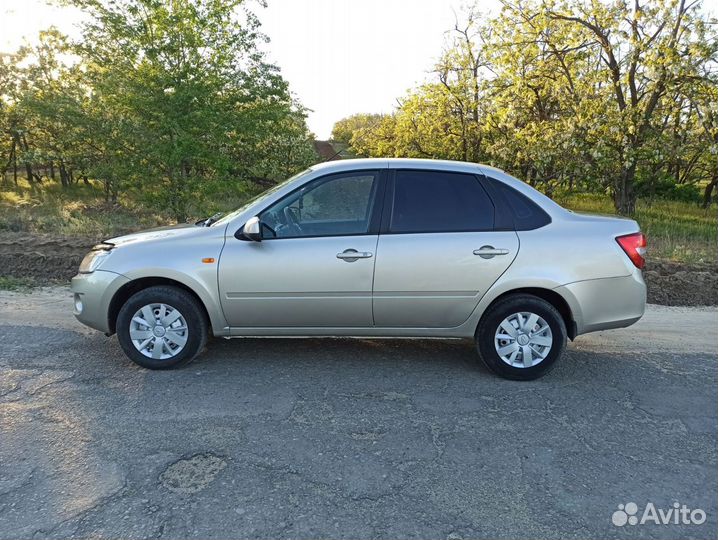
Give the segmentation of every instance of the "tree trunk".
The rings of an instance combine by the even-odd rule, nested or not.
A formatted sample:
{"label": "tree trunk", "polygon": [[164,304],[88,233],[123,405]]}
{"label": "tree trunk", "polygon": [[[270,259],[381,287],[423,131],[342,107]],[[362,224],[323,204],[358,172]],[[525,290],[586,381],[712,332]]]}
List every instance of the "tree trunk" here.
{"label": "tree trunk", "polygon": [[50,176],[53,181],[57,180],[56,179],[56,176],[55,171],[54,162],[51,161],[49,165],[50,171]]}
{"label": "tree trunk", "polygon": [[[2,168],[2,179],[3,183],[10,183],[7,181],[6,174],[7,170],[10,168],[11,164],[15,163],[15,142],[13,139],[12,143],[8,161],[6,165]],[[17,181],[15,177],[15,184],[17,184]]]}
{"label": "tree trunk", "polygon": [[614,185],[614,191],[613,196],[615,209],[619,215],[630,216],[634,214],[636,205],[636,194],[634,188],[634,183],[636,168],[636,164],[634,163],[627,168],[623,168],[617,181]]}
{"label": "tree trunk", "polygon": [[462,160],[466,162],[468,159],[468,140],[467,129],[463,117],[461,121],[462,125],[462,135],[461,139],[462,149]]}
{"label": "tree trunk", "polygon": [[711,203],[712,195],[714,189],[718,184],[718,170],[715,170],[711,179],[711,180],[706,187],[704,193],[703,208],[709,208]]}
{"label": "tree trunk", "polygon": [[187,202],[185,198],[185,192],[188,188],[188,180],[190,168],[186,160],[182,160],[180,167],[180,177],[179,182],[173,182],[174,202],[174,216],[178,223],[184,223],[187,219]]}
{"label": "tree trunk", "polygon": [[13,168],[13,178],[15,186],[17,187],[18,183],[18,169],[17,158],[16,145],[14,141],[13,146],[12,152]]}
{"label": "tree trunk", "polygon": [[26,175],[28,182],[28,183],[32,184],[34,179],[33,170],[32,171],[32,166],[29,162],[25,162]]}
{"label": "tree trunk", "polygon": [[63,161],[60,161],[59,166],[59,168],[61,184],[64,188],[69,186],[69,180],[66,168]]}
{"label": "tree trunk", "polygon": [[[31,162],[24,161],[28,183],[32,184],[34,179],[38,176],[33,174],[33,170]],[[29,146],[26,139],[25,135],[23,134],[20,141],[22,148],[24,152],[29,152]]]}

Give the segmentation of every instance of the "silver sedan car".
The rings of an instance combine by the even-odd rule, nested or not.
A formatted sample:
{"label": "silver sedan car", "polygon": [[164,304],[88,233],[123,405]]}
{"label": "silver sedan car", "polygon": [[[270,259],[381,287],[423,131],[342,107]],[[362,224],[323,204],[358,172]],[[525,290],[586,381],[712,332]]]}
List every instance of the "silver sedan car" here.
{"label": "silver sedan car", "polygon": [[575,214],[520,181],[495,168],[472,163],[397,159],[358,159],[319,164],[278,185],[227,216],[109,239],[98,245],[86,256],[72,284],[75,316],[84,324],[117,338],[128,357],[141,366],[154,369],[172,368],[189,362],[203,349],[209,335],[225,337],[266,336],[344,336],[474,338],[481,359],[499,376],[522,380],[534,379],[550,371],[565,349],[567,339],[589,332],[631,325],[643,315],[647,293],[640,269],[644,266],[645,238],[634,220]]}

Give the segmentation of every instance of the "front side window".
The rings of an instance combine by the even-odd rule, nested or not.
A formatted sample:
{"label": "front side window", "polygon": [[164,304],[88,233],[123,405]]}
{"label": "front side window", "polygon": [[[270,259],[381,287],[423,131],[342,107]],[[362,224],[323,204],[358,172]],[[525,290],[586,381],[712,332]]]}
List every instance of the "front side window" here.
{"label": "front side window", "polygon": [[251,198],[241,207],[233,211],[214,222],[211,226],[216,227],[224,225],[246,210],[252,205],[258,203],[267,198],[288,184],[312,172],[312,169],[307,169],[261,193]]}
{"label": "front side window", "polygon": [[335,176],[315,181],[282,199],[266,210],[260,215],[264,238],[292,238],[316,236],[332,236],[366,234],[369,228],[378,176],[375,172],[358,172]]}
{"label": "front side window", "polygon": [[494,206],[487,194],[474,175],[437,171],[421,171],[401,170],[396,172],[393,207],[390,224],[390,232],[399,233],[483,231],[492,229],[494,221]]}

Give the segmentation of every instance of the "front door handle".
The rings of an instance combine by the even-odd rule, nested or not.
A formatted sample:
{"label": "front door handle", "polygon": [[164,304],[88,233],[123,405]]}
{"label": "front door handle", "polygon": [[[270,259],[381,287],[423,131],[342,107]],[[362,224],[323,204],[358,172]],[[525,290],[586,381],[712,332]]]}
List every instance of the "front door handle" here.
{"label": "front door handle", "polygon": [[345,261],[346,262],[354,262],[359,259],[370,258],[374,255],[370,252],[360,252],[354,249],[346,249],[346,250],[336,255],[337,258]]}
{"label": "front door handle", "polygon": [[489,245],[485,245],[478,249],[473,251],[473,254],[481,257],[485,259],[489,259],[495,256],[500,255],[505,255],[509,253],[508,249],[499,248],[495,248]]}

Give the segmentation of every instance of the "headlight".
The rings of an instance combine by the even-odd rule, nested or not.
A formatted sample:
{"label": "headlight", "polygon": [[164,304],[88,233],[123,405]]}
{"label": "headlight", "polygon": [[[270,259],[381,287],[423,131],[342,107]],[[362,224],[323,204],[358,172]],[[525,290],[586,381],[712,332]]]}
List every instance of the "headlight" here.
{"label": "headlight", "polygon": [[94,247],[83,259],[80,265],[79,270],[80,273],[90,273],[94,272],[111,253],[112,246],[107,244],[101,244]]}

